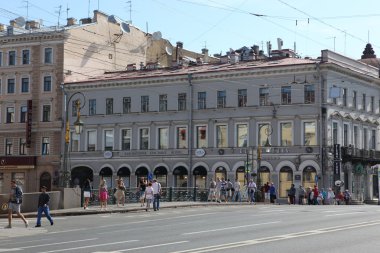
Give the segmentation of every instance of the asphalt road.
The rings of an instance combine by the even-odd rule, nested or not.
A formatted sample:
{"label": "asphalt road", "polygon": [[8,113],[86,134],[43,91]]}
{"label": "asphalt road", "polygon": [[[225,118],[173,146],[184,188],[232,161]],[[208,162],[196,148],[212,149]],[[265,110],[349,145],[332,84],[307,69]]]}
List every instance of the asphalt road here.
{"label": "asphalt road", "polygon": [[[163,252],[179,253],[202,252],[236,252],[275,253],[279,252],[300,253],[310,252],[314,253],[339,252],[349,253],[358,252],[379,252],[380,248],[379,232],[380,224],[380,206],[295,206],[283,205],[227,206],[216,206],[168,209],[162,209],[156,212],[145,212],[89,215],[85,216],[57,217],[54,226],[50,226],[47,220],[43,220],[42,228],[33,228],[34,219],[29,219],[31,226],[27,230],[21,221],[17,219],[12,229],[0,229],[0,252],[26,252],[30,253],[67,252],[150,252],[158,253]],[[0,219],[0,226],[6,226],[6,219]]]}

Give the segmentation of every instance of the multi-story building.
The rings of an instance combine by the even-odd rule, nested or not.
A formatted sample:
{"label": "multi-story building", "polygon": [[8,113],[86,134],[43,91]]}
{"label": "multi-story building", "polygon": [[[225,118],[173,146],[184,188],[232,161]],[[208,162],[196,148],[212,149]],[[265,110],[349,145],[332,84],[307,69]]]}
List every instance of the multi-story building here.
{"label": "multi-story building", "polygon": [[[122,177],[128,187],[135,187],[140,176],[154,176],[165,186],[181,187],[186,186],[207,187],[210,180],[219,177],[238,179],[243,183],[246,179],[246,167],[251,167],[249,174],[261,183],[273,181],[278,188],[280,198],[285,198],[292,183],[305,186],[333,187],[336,179],[341,178],[357,199],[371,199],[378,193],[374,183],[378,177],[369,168],[380,160],[378,137],[380,90],[379,69],[324,49],[320,59],[298,59],[289,54],[284,58],[240,62],[237,56],[232,63],[199,65],[187,68],[157,69],[109,73],[98,78],[79,82],[66,83],[65,88],[69,95],[79,91],[86,95],[88,102],[81,112],[82,118],[85,123],[83,134],[72,138],[70,149],[70,167],[72,183],[79,184],[88,176],[94,176],[95,186],[99,177],[108,177],[109,184],[114,184],[115,177]],[[341,144],[343,162],[342,166],[333,166],[334,144]]]}
{"label": "multi-story building", "polygon": [[[57,186],[61,165],[62,146],[61,142],[64,113],[62,108],[63,100],[63,91],[61,87],[65,80],[77,81],[102,74],[106,71],[125,70],[129,63],[156,61],[157,48],[150,54],[148,48],[150,42],[158,43],[162,40],[167,44],[166,40],[147,34],[135,27],[124,23],[121,29],[121,23],[96,10],[93,18],[86,18],[81,20],[80,24],[76,24],[75,19],[69,18],[66,27],[43,27],[38,22],[30,21],[24,22],[22,18],[11,21],[10,26],[0,25],[0,179],[0,192],[7,192],[11,179],[17,179],[26,191],[38,191],[41,184],[47,186],[49,190]],[[165,52],[165,46],[160,52]]]}

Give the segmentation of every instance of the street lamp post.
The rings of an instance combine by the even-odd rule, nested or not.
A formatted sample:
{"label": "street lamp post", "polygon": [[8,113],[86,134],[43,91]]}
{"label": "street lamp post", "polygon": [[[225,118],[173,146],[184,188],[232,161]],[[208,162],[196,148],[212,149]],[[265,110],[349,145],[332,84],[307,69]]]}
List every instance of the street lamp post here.
{"label": "street lamp post", "polygon": [[[77,95],[81,95],[83,100],[83,105],[81,105],[81,101],[79,98],[75,100],[76,117],[77,117],[76,121],[73,123],[76,135],[77,134],[81,134],[83,130],[83,122],[81,119],[80,115],[80,111],[85,105],[86,100],[84,94],[81,92],[74,92],[67,100],[65,106],[65,139],[63,159],[63,165],[62,182],[64,187],[68,188],[70,185],[70,181],[71,173],[69,169],[68,168],[68,158],[70,138],[70,130],[69,115],[69,111],[68,109],[72,98]],[[64,94],[66,99],[67,94],[65,93]]]}
{"label": "street lamp post", "polygon": [[[261,143],[261,137],[258,142],[257,157],[257,174],[256,181],[257,187],[259,187],[261,183],[260,180],[260,176],[259,171],[261,167],[262,151],[262,147],[260,141]],[[270,124],[264,124],[260,126],[258,132],[259,130],[259,137],[261,133],[261,129],[266,126],[267,128],[265,131],[266,136],[267,136],[265,144],[264,143],[265,150],[267,153],[270,152],[271,145],[269,141],[269,136],[272,134],[273,130]]]}

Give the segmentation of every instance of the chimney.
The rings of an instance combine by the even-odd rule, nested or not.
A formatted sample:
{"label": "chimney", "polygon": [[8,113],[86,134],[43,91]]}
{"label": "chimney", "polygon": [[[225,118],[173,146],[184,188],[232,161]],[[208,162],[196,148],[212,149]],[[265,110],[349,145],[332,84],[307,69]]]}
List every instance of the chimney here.
{"label": "chimney", "polygon": [[92,20],[91,18],[82,18],[81,20],[80,18],[80,22],[83,26],[83,24],[89,24],[93,21]]}
{"label": "chimney", "polygon": [[76,19],[72,17],[71,18],[67,18],[67,25],[65,26],[71,26],[76,25]]}
{"label": "chimney", "polygon": [[178,66],[181,59],[182,61],[182,56],[183,42],[178,41],[177,43],[176,41],[176,60],[178,64]]}
{"label": "chimney", "polygon": [[203,57],[203,61],[204,63],[208,63],[208,59],[209,61],[208,56],[209,58],[208,52],[209,52],[207,48],[203,48],[202,51]]}

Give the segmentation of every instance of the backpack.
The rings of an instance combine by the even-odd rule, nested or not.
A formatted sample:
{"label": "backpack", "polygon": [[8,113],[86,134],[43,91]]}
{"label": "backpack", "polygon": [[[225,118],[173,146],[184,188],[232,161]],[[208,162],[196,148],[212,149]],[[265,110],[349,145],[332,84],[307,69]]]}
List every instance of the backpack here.
{"label": "backpack", "polygon": [[210,185],[210,188],[216,188],[216,182],[214,181],[212,181]]}
{"label": "backpack", "polygon": [[227,188],[229,189],[233,189],[234,188],[232,182],[230,181],[228,181],[228,185]]}
{"label": "backpack", "polygon": [[17,204],[21,204],[22,202],[23,193],[22,189],[18,186],[16,186],[15,190],[15,194],[16,200],[15,200]]}

